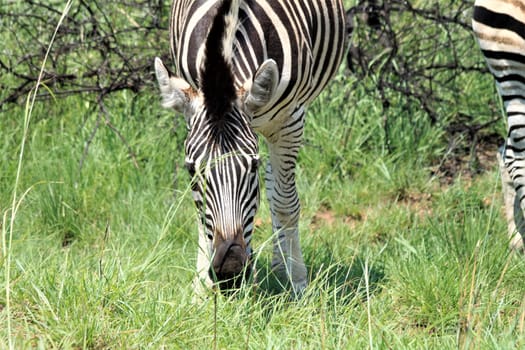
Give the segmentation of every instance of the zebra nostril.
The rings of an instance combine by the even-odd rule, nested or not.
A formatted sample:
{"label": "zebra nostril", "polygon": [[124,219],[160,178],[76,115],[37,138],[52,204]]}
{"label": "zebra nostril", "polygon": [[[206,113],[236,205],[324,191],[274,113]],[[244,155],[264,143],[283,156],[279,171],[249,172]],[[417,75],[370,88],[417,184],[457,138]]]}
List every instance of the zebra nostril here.
{"label": "zebra nostril", "polygon": [[243,272],[246,267],[248,259],[248,255],[241,245],[232,241],[225,241],[218,246],[215,252],[209,273],[211,278],[219,283],[220,290],[239,288],[243,278]]}
{"label": "zebra nostril", "polygon": [[228,245],[226,241],[223,245],[224,249],[218,249],[215,257],[213,261],[213,266],[214,270],[217,275],[232,275],[240,273],[246,261],[246,254],[239,244],[229,244]]}
{"label": "zebra nostril", "polygon": [[239,245],[235,245],[230,247],[226,256],[222,263],[221,270],[224,270],[225,272],[240,273],[243,267],[246,260],[245,258],[246,254]]}

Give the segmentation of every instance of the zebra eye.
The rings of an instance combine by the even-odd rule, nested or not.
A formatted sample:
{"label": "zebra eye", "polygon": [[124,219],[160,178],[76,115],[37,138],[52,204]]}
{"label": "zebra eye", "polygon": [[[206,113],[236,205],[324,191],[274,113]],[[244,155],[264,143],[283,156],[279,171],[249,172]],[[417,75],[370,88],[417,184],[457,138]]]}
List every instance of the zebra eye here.
{"label": "zebra eye", "polygon": [[213,240],[213,235],[209,233],[208,232],[207,237],[209,240]]}
{"label": "zebra eye", "polygon": [[192,178],[195,176],[195,164],[192,162],[186,162],[185,165],[189,173]]}

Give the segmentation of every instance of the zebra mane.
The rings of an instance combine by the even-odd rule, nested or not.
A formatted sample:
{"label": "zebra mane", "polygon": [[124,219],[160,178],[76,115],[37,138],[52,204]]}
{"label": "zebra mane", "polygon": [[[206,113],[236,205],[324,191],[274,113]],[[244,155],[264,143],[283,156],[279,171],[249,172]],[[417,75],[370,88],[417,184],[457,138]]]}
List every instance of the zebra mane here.
{"label": "zebra mane", "polygon": [[236,98],[236,93],[232,68],[233,43],[238,23],[238,16],[240,0],[223,0],[219,6],[206,40],[205,45],[205,50],[204,61],[200,71],[200,82],[201,88],[204,98],[204,103],[211,118],[218,122],[224,114],[228,113],[232,109],[232,105]]}

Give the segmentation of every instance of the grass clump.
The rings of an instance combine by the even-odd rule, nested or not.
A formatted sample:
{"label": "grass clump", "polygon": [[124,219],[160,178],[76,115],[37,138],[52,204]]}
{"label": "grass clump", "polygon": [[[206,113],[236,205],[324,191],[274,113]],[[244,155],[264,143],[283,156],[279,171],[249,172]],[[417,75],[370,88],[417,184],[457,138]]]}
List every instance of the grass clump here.
{"label": "grass clump", "polygon": [[[193,349],[209,348],[288,349],[449,349],[520,348],[524,347],[525,310],[522,283],[525,277],[525,261],[521,255],[509,253],[497,171],[490,157],[475,177],[461,172],[445,179],[436,171],[451,155],[446,122],[433,124],[425,115],[395,99],[389,113],[400,114],[385,127],[384,110],[378,99],[342,72],[328,90],[311,106],[307,117],[304,146],[299,156],[297,183],[302,205],[300,227],[303,250],[311,281],[302,300],[292,300],[279,286],[269,272],[272,236],[268,205],[262,200],[254,236],[258,280],[229,297],[210,291],[207,301],[194,303],[192,285],[197,250],[196,215],[189,191],[189,177],[183,170],[184,121],[159,108],[157,93],[147,91],[136,94],[121,91],[105,102],[105,113],[98,113],[98,105],[77,96],[36,103],[31,111],[14,106],[0,118],[4,138],[0,142],[0,208],[2,215],[2,240],[0,316],[0,348],[88,348],[103,349],[156,348]],[[486,93],[482,86],[468,80],[465,93]]]}

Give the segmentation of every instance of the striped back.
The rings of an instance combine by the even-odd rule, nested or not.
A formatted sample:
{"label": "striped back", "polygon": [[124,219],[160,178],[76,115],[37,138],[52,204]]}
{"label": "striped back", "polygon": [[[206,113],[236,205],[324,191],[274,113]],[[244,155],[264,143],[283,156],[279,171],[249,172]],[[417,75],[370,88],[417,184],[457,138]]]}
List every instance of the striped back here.
{"label": "striped back", "polygon": [[[246,0],[241,2],[239,14],[239,24],[234,43],[233,67],[236,87],[240,89],[249,84],[259,66],[268,58],[275,60],[280,74],[280,82],[272,103],[254,115],[254,127],[262,126],[266,122],[271,121],[276,115],[292,111],[299,106],[305,106],[318,95],[337,71],[345,49],[346,32],[344,10],[339,0],[308,0],[304,1],[282,0]],[[199,70],[204,58],[204,45],[208,30],[220,1],[204,1],[176,0],[173,5],[170,27],[172,51],[176,64],[178,74],[195,88],[199,87]]]}

